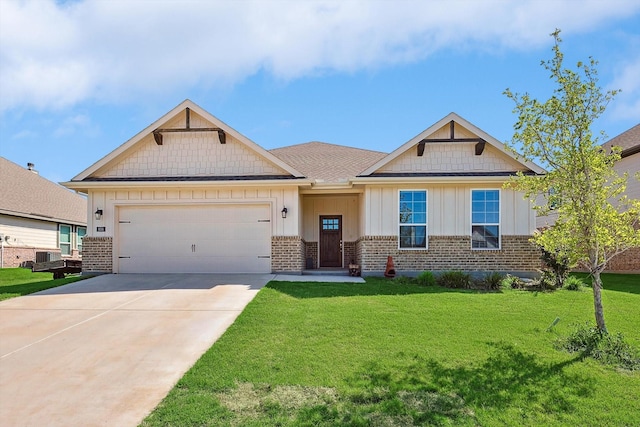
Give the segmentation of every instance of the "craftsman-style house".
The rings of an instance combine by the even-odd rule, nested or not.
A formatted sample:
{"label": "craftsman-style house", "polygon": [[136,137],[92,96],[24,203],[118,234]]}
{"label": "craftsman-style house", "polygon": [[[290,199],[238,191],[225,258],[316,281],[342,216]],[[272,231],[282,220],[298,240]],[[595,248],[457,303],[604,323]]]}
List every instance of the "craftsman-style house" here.
{"label": "craftsman-style house", "polygon": [[384,272],[387,256],[392,256],[398,272],[449,269],[533,272],[539,264],[539,253],[528,241],[536,226],[535,213],[523,195],[502,187],[506,179],[518,170],[531,175],[545,172],[537,165],[516,159],[500,142],[453,112],[408,141],[386,153],[313,142],[267,151],[187,99],[128,141],[63,185],[88,195],[90,216],[87,235],[84,240],[83,271],[127,273],[142,272],[283,272],[300,273],[309,268],[345,268],[351,263],[359,264],[364,275]]}

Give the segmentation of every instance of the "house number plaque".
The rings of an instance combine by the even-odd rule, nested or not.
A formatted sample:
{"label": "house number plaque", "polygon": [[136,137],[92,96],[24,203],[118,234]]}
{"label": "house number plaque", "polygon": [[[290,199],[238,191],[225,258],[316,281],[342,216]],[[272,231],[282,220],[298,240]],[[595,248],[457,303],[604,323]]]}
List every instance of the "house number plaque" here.
{"label": "house number plaque", "polygon": [[104,227],[97,227],[96,231],[99,232],[104,232],[106,231],[106,227],[102,226]]}

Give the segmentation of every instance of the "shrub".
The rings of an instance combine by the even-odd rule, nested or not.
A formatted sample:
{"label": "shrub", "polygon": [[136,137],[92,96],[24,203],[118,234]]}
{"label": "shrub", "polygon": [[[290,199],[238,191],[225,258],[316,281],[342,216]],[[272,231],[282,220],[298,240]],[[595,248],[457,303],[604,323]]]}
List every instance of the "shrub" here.
{"label": "shrub", "polygon": [[525,282],[519,277],[508,274],[503,278],[502,282],[502,286],[513,289],[523,289],[525,286]]}
{"label": "shrub", "polygon": [[564,289],[575,291],[580,291],[585,285],[585,284],[581,279],[574,276],[570,276],[565,279],[564,284]]}
{"label": "shrub", "polygon": [[441,286],[448,288],[459,289],[467,289],[471,287],[472,283],[471,276],[468,274],[461,271],[447,271],[438,276],[437,283]]}
{"label": "shrub", "polygon": [[431,271],[423,271],[417,276],[416,281],[420,286],[432,286],[436,285],[436,281],[435,277]]}
{"label": "shrub", "polygon": [[499,290],[505,277],[504,275],[498,272],[491,272],[483,277],[480,282],[484,289],[489,290]]}
{"label": "shrub", "polygon": [[566,350],[570,353],[579,352],[600,362],[607,365],[617,366],[629,370],[640,370],[640,353],[625,341],[621,333],[613,334],[603,333],[595,327],[591,327],[587,323],[583,325],[577,325],[575,330],[566,338],[559,340],[556,344],[558,348]]}
{"label": "shrub", "polygon": [[556,290],[556,285],[557,281],[554,273],[548,270],[543,270],[540,277],[534,280],[533,284],[532,289],[537,290],[543,291]]}
{"label": "shrub", "polygon": [[554,288],[561,288],[569,274],[570,264],[568,257],[559,253],[554,253],[546,251],[544,248],[541,248],[542,252],[541,258],[547,267],[545,271],[549,273],[549,277],[553,282]]}

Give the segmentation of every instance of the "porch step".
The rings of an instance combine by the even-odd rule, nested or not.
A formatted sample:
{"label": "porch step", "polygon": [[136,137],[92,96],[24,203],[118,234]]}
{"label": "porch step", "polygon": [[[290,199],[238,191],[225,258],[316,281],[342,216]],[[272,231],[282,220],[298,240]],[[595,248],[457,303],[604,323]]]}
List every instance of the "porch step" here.
{"label": "porch step", "polygon": [[341,268],[320,268],[318,269],[307,269],[303,270],[302,275],[308,275],[329,276],[349,276],[349,270]]}

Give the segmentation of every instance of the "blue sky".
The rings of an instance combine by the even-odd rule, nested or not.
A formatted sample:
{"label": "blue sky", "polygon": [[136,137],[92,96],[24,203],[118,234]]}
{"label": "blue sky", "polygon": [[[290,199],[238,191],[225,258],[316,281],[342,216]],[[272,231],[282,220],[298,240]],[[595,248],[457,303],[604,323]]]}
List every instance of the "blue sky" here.
{"label": "blue sky", "polygon": [[315,140],[389,152],[453,111],[504,143],[511,138],[515,121],[512,102],[502,94],[506,88],[547,100],[554,86],[539,62],[552,57],[550,32],[560,27],[566,67],[592,56],[599,61],[600,85],[605,89],[623,89],[593,129],[614,137],[640,122],[640,0],[602,0],[330,1],[197,1],[133,0],[26,1],[0,0],[0,155],[23,166],[32,161],[41,175],[56,182],[69,180],[187,98],[267,149]]}

